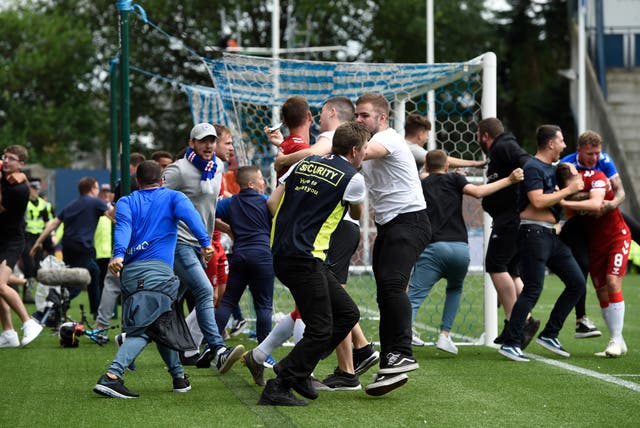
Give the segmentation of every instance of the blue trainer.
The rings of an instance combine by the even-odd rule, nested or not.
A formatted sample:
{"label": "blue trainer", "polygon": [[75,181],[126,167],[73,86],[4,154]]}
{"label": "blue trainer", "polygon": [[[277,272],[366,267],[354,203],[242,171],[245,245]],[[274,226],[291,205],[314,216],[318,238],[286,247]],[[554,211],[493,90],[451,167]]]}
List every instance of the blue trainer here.
{"label": "blue trainer", "polygon": [[526,357],[525,357],[520,347],[503,344],[499,350],[499,354],[500,354],[511,360],[519,362],[527,362],[530,360]]}
{"label": "blue trainer", "polygon": [[557,338],[551,338],[540,335],[536,340],[537,343],[543,347],[556,354],[567,358],[571,356],[562,346]]}

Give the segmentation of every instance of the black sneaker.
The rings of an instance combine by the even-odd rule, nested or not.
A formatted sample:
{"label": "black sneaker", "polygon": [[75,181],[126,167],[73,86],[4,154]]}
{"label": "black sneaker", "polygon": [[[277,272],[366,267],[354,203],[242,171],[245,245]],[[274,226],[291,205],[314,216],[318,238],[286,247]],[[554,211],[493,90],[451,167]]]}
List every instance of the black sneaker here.
{"label": "black sneaker", "polygon": [[366,394],[373,396],[380,396],[388,393],[395,389],[400,387],[405,384],[408,380],[408,376],[402,372],[401,374],[385,375],[377,374],[375,378],[373,383],[366,386],[365,389]]}
{"label": "black sneaker", "polygon": [[217,369],[220,374],[226,373],[233,365],[237,361],[241,358],[244,352],[244,345],[238,345],[231,348],[220,348],[217,352],[215,360],[215,364]]}
{"label": "black sneaker", "polygon": [[494,340],[494,344],[503,344],[505,340],[506,330],[508,324],[508,320],[505,319],[504,322],[503,328],[501,332]]}
{"label": "black sneaker", "polygon": [[580,319],[576,321],[576,326],[575,333],[574,337],[579,339],[582,338],[587,338],[600,337],[602,334],[600,330],[585,316]]}
{"label": "black sneaker", "polygon": [[197,363],[200,358],[200,354],[198,353],[193,355],[189,357],[184,356],[184,352],[180,352],[179,355],[181,363],[184,366],[196,366]]}
{"label": "black sneaker", "polygon": [[373,344],[369,344],[362,348],[353,350],[353,363],[355,371],[356,376],[360,376],[379,361],[379,352],[375,348]]}
{"label": "black sneaker", "polygon": [[320,385],[316,386],[316,390],[327,391],[353,391],[362,389],[362,388],[357,375],[344,372],[340,368],[336,368],[333,374],[330,375],[323,380]]}
{"label": "black sneaker", "polygon": [[182,393],[186,392],[190,390],[191,390],[191,386],[187,374],[184,374],[183,377],[179,378],[173,378],[173,392]]}
{"label": "black sneaker", "polygon": [[391,352],[387,354],[386,359],[381,366],[378,374],[382,375],[396,374],[408,372],[420,368],[415,358],[398,353]]}
{"label": "black sneaker", "polygon": [[108,376],[105,373],[98,381],[96,385],[94,386],[93,391],[99,394],[107,397],[116,398],[130,399],[139,397],[139,394],[130,391],[124,386],[124,382],[120,378],[112,379]]}
{"label": "black sneaker", "polygon": [[287,388],[283,385],[281,379],[275,378],[277,379],[270,379],[267,383],[257,403],[259,405],[288,406],[306,406],[308,403],[304,400],[299,399]]}
{"label": "black sneaker", "polygon": [[313,384],[311,376],[303,379],[297,378],[291,381],[291,387],[298,393],[304,397],[309,399],[314,400],[318,398],[318,393]]}
{"label": "black sneaker", "polygon": [[235,320],[233,321],[231,330],[229,331],[229,335],[230,337],[234,337],[244,332],[247,326],[247,322],[244,318],[239,320]]}
{"label": "black sneaker", "polygon": [[264,365],[256,362],[253,356],[253,350],[244,353],[242,357],[242,363],[250,372],[256,385],[265,386],[264,373]]}
{"label": "black sneaker", "polygon": [[529,317],[525,322],[521,339],[521,350],[525,350],[537,332],[541,324],[539,320],[535,320],[533,317]]}
{"label": "black sneaker", "polygon": [[199,358],[197,360],[195,364],[197,368],[207,368],[211,367],[211,362],[215,356],[208,345],[206,345],[203,351],[199,354]]}

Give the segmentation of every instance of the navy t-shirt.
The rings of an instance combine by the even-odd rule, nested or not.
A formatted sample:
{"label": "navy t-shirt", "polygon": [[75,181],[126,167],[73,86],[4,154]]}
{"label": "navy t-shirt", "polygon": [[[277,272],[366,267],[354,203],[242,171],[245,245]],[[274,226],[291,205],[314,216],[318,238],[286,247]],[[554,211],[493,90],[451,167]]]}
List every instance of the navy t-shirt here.
{"label": "navy t-shirt", "polygon": [[85,195],[67,205],[57,217],[64,223],[64,234],[62,240],[63,247],[66,242],[73,242],[89,249],[94,248],[94,236],[99,218],[108,210],[108,206],[102,199]]}
{"label": "navy t-shirt", "polygon": [[[519,206],[520,212],[524,211],[530,202],[527,195],[529,191],[542,189],[544,194],[549,194],[555,192],[556,186],[556,169],[554,165],[546,163],[534,157],[533,157],[524,165],[524,180],[520,184],[520,192],[521,196]],[[561,217],[561,208],[558,204],[549,208],[557,222]]]}

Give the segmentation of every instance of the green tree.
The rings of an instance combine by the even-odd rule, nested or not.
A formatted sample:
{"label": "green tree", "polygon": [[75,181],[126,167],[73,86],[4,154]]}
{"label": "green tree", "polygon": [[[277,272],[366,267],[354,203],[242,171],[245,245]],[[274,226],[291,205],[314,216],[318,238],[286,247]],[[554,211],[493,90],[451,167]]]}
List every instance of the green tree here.
{"label": "green tree", "polygon": [[28,148],[31,158],[47,166],[68,166],[78,152],[88,151],[100,142],[96,131],[102,127],[103,117],[96,108],[91,90],[91,64],[88,60],[93,53],[91,34],[85,23],[71,16],[49,11],[25,10],[8,10],[0,14],[0,140],[2,145],[23,144]]}

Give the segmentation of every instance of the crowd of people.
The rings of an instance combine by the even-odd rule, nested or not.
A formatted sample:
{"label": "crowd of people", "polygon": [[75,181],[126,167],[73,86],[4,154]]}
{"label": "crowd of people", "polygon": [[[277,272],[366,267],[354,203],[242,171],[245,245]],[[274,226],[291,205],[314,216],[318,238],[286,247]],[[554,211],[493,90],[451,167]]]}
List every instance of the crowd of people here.
{"label": "crowd of people", "polygon": [[[328,99],[320,112],[320,134],[311,145],[312,113],[305,98],[293,96],[282,105],[282,117],[289,132],[285,139],[279,128],[264,128],[268,141],[279,148],[274,165],[278,178],[277,187],[267,196],[262,172],[257,166],[237,166],[230,128],[201,122],[192,128],[186,149],[175,158],[166,151],[155,152],[150,160],[137,153],[131,154],[131,190],[125,197],[120,184],[113,190],[100,186],[95,178],[85,176],[78,184],[79,197],[54,216],[51,206],[37,194],[41,185],[20,172],[28,157],[24,146],[10,145],[3,150],[0,205],[0,347],[27,346],[44,327],[26,311],[38,264],[44,254],[53,252],[52,233],[62,225],[62,258],[68,266],[88,269],[91,279],[87,289],[96,334],[105,342],[119,298],[122,302],[122,332],[115,338],[119,347],[113,360],[94,387],[95,393],[116,398],[139,397],[125,386],[123,376],[146,346],[154,340],[172,378],[174,393],[192,389],[183,366],[214,367],[223,375],[239,360],[262,390],[258,405],[305,406],[308,400],[318,399],[318,391],[361,390],[360,376],[378,363],[375,379],[364,388],[367,395],[385,395],[408,382],[408,373],[420,368],[412,350],[412,323],[435,283],[443,277],[448,281],[436,348],[455,355],[459,352],[451,336],[470,260],[467,229],[462,215],[463,194],[478,198],[493,221],[485,262],[505,315],[503,331],[494,339],[501,355],[516,362],[530,361],[524,350],[532,340],[561,357],[571,356],[557,337],[574,307],[576,312],[575,338],[601,337],[602,333],[586,315],[587,278],[590,274],[610,338],[601,356],[618,358],[628,352],[622,333],[625,307],[622,288],[631,242],[640,236],[639,223],[619,210],[625,193],[613,161],[603,151],[600,135],[590,130],[579,136],[577,152],[560,159],[565,146],[561,128],[545,124],[536,129],[537,152],[530,156],[496,118],[483,119],[477,126],[477,142],[488,160],[475,161],[451,157],[443,150],[424,150],[432,124],[418,113],[407,116],[404,136],[390,126],[390,104],[383,95],[366,92],[354,103],[344,96]],[[368,195],[376,230],[371,259],[379,314],[379,351],[365,337],[359,325],[360,311],[346,287],[350,261],[360,241],[359,221]],[[238,303],[247,287],[253,297],[258,345],[253,349],[226,345],[226,327],[231,317],[244,324]],[[545,282],[546,268],[558,276],[565,285],[539,334],[541,322],[532,316]],[[273,292],[276,277],[291,293],[296,307],[272,328]],[[273,368],[276,377],[265,381],[265,368],[274,349],[293,336],[295,345]],[[313,375],[317,363],[336,351],[337,365],[334,373],[320,381]],[[487,184],[473,185],[455,167],[486,167]],[[22,341],[12,324],[11,309],[22,322]],[[22,255],[23,281],[10,277]],[[221,242],[221,232],[234,240],[228,256]],[[14,287],[15,282],[24,285],[22,300]],[[185,302],[190,311],[185,320],[182,312]]]}

